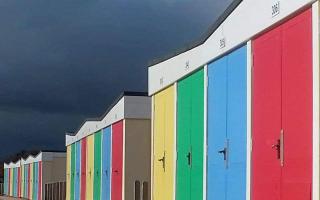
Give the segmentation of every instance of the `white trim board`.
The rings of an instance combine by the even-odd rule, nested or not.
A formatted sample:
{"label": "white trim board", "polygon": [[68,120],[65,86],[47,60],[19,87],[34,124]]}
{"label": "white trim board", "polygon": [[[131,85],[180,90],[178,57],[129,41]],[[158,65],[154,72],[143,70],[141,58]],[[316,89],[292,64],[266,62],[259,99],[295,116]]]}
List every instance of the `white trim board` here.
{"label": "white trim board", "polygon": [[66,147],[96,132],[113,124],[118,121],[125,119],[151,119],[151,98],[146,96],[123,96],[116,105],[114,105],[101,121],[86,121],[82,126],[78,132],[74,136],[66,135]]}
{"label": "white trim board", "polygon": [[312,19],[313,41],[313,95],[313,176],[312,187],[313,185],[312,194],[312,199],[319,199],[319,117],[319,62],[319,19],[320,15],[319,8],[319,3],[318,1],[313,4],[312,9]]}
{"label": "white trim board", "polygon": [[56,158],[66,158],[66,153],[64,152],[41,152],[35,156],[30,155],[25,159],[23,159],[23,158],[19,160],[15,163],[12,162],[8,164],[4,163],[4,167],[5,169],[10,168],[14,168],[19,167],[26,164],[29,164],[42,161],[51,161],[55,159]]}
{"label": "white trim board", "polygon": [[[199,46],[155,65],[149,67],[148,74],[149,95],[152,95],[177,81],[187,75],[242,44],[245,43],[258,34],[283,20],[306,6],[310,5],[316,0],[243,0],[238,6],[206,41],[206,42]],[[276,12],[276,15],[272,16],[273,6],[277,5],[279,2],[279,12]],[[220,44],[224,42],[224,46]]]}
{"label": "white trim board", "polygon": [[16,163],[12,162],[11,162],[8,164],[4,163],[4,169],[8,169],[20,167],[21,163],[20,165],[20,161],[19,159]]}
{"label": "white trim board", "polygon": [[252,65],[253,61],[252,50],[252,41],[248,41],[247,46],[247,134],[247,142],[247,153],[246,155],[247,159],[246,166],[247,164],[246,173],[246,200],[251,200],[251,176],[252,170],[251,170],[252,140],[252,90]]}

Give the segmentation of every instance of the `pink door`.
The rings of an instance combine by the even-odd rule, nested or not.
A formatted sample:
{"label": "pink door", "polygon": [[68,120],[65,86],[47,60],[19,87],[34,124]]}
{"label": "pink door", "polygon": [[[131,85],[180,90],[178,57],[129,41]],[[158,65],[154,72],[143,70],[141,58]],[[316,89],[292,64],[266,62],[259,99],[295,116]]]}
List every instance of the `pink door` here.
{"label": "pink door", "polygon": [[111,200],[122,200],[122,180],[123,160],[123,121],[120,121],[112,125],[112,173]]}

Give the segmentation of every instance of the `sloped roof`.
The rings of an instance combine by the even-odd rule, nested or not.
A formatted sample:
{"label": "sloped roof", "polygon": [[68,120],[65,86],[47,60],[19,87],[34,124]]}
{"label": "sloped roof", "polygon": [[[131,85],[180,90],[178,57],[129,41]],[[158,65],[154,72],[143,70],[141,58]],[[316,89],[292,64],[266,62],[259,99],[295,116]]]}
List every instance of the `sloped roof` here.
{"label": "sloped roof", "polygon": [[201,36],[198,40],[196,40],[188,45],[181,48],[173,52],[171,52],[166,55],[162,57],[157,58],[149,62],[149,67],[157,64],[176,56],[192,49],[203,44],[215,31],[225,20],[237,7],[243,0],[234,0],[222,13],[214,22],[209,28],[206,33]]}

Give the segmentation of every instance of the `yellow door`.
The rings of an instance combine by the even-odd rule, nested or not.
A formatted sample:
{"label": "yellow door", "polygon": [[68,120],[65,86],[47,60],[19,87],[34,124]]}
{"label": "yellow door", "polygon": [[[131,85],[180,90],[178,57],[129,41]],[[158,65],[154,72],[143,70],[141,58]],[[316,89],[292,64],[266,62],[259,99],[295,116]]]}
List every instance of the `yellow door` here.
{"label": "yellow door", "polygon": [[154,104],[153,127],[153,192],[153,200],[174,200],[174,195],[173,193],[174,189],[174,172],[175,164],[174,158],[175,150],[174,137],[175,139],[174,122],[175,111],[174,96],[174,87],[172,86],[164,90],[154,96]]}
{"label": "yellow door", "polygon": [[33,177],[33,168],[34,166],[32,162],[30,165],[30,188],[29,199],[32,199],[33,195],[33,180],[34,182]]}
{"label": "yellow door", "polygon": [[67,156],[66,171],[66,200],[70,200],[70,178],[71,176],[70,171],[70,167],[71,151],[71,145],[67,146]]}
{"label": "yellow door", "polygon": [[86,195],[86,200],[93,200],[93,180],[94,176],[93,172],[94,166],[94,135],[91,135],[87,137],[87,168],[86,185],[87,183],[86,190],[87,188]]}
{"label": "yellow door", "polygon": [[10,196],[13,196],[13,168],[10,168]]}

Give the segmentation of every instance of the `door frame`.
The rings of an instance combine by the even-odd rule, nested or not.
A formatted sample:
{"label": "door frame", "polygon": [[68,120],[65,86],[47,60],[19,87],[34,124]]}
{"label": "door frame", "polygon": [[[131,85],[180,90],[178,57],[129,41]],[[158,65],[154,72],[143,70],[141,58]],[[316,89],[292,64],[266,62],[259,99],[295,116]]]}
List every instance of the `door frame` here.
{"label": "door frame", "polygon": [[313,137],[313,155],[312,159],[313,165],[312,187],[312,199],[319,199],[319,177],[320,179],[319,170],[319,83],[319,30],[319,19],[320,15],[319,6],[319,1],[314,2],[312,5],[312,43],[313,53],[312,58],[313,86],[313,90],[312,94],[313,102],[313,111],[312,115],[313,119]]}
{"label": "door frame", "polygon": [[251,167],[252,151],[252,105],[253,107],[252,100],[253,96],[252,95],[252,81],[253,59],[252,42],[253,41],[249,40],[246,45],[247,47],[247,114],[247,150],[246,177],[246,200],[251,200],[251,174],[252,172]]}

